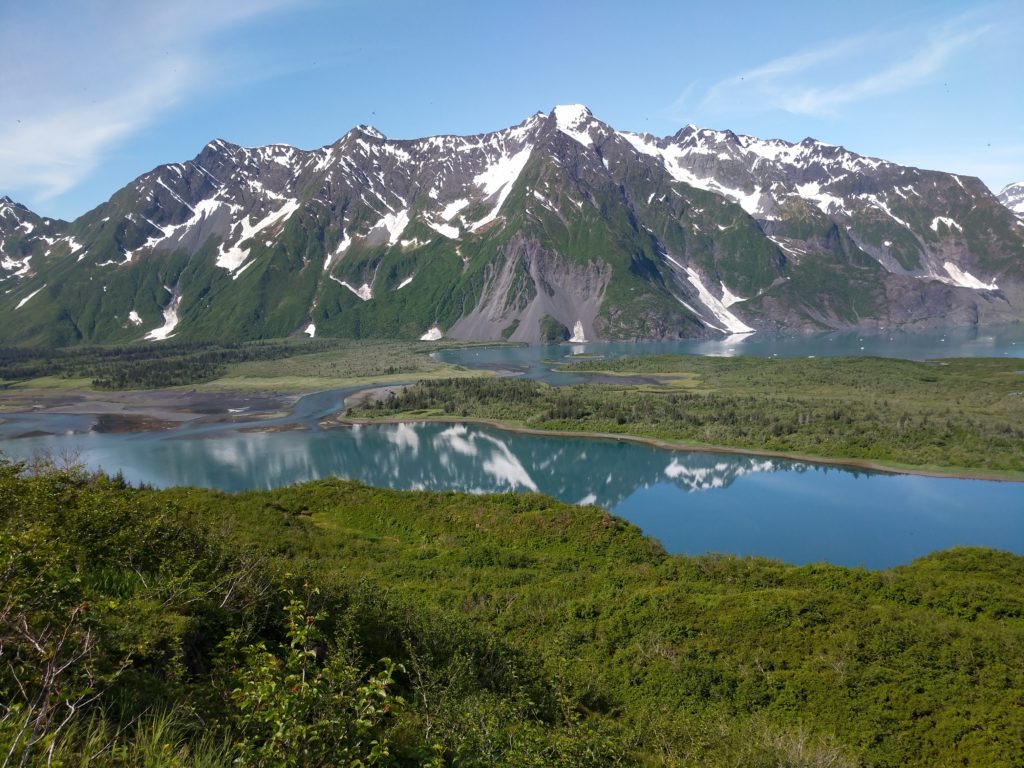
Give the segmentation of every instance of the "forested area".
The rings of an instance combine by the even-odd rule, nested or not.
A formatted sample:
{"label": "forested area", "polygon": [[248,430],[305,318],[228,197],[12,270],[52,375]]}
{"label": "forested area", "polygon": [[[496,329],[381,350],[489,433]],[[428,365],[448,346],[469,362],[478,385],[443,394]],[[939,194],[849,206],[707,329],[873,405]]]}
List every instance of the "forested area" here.
{"label": "forested area", "polygon": [[763,450],[829,458],[849,458],[922,467],[1024,473],[1024,381],[1019,361],[992,359],[950,360],[935,364],[877,358],[832,358],[789,360],[756,358],[646,357],[578,364],[572,369],[652,376],[658,384],[592,384],[552,387],[533,381],[507,378],[423,381],[384,400],[350,411],[350,416],[372,418],[476,418],[541,429],[624,434],[697,444]]}
{"label": "forested area", "polygon": [[594,507],[571,507],[537,495],[484,496],[379,490],[337,480],[235,495],[199,489],[140,490],[71,467],[0,465],[0,759],[7,765],[106,766],[304,766],[327,765],[594,766],[853,766],[1020,765],[1024,760],[1020,707],[1024,680],[1024,558],[989,550],[959,548],[883,572],[820,565],[797,567],[755,558],[670,556],[633,526]]}
{"label": "forested area", "polygon": [[274,360],[292,356],[327,351],[340,345],[339,341],[326,339],[240,343],[166,342],[155,344],[108,347],[73,347],[53,349],[18,347],[0,348],[0,380],[14,381],[48,377],[91,380],[91,387],[103,390],[141,389],[192,384],[210,381],[225,374],[228,364],[264,360]]}

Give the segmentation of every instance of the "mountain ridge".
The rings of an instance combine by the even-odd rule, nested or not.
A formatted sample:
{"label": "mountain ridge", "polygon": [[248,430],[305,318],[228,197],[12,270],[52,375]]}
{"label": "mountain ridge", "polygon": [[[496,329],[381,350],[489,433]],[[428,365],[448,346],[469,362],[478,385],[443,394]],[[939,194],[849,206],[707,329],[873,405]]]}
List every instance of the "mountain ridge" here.
{"label": "mountain ridge", "polygon": [[668,137],[614,130],[581,105],[560,105],[499,132],[391,140],[371,126],[356,126],[333,143],[309,151],[281,144],[249,148],[214,138],[191,160],[157,166],[72,223],[42,218],[5,197],[0,206],[0,342],[53,344],[171,338],[259,338],[300,334],[520,340],[696,337],[761,330],[980,324],[1024,320],[1024,225],[976,178],[900,166],[809,138],[797,143],[687,126]]}
{"label": "mountain ridge", "polygon": [[1024,218],[1024,182],[1008,183],[997,195],[997,199],[1010,210],[1019,216]]}

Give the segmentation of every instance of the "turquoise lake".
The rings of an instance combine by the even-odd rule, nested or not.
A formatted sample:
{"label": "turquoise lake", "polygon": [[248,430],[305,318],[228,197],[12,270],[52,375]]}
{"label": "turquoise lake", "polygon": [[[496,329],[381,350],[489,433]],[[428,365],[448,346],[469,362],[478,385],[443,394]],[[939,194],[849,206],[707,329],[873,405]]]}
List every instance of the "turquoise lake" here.
{"label": "turquoise lake", "polygon": [[[45,413],[4,414],[0,429],[0,451],[13,458],[28,458],[37,453],[75,454],[88,468],[122,472],[128,481],[159,486],[195,485],[232,491],[274,487],[330,476],[350,478],[381,487],[479,492],[538,491],[569,503],[596,504],[635,523],[672,552],[691,554],[716,552],[773,557],[792,563],[825,562],[878,569],[904,563],[929,552],[961,545],[988,546],[1024,554],[1024,484],[886,474],[738,454],[670,451],[622,441],[525,435],[472,425],[408,424],[319,429],[317,420],[340,409],[350,389],[305,396],[287,418],[226,426],[202,418],[174,429],[126,434],[96,433],[94,416]],[[850,345],[866,347],[860,355],[893,349],[893,356],[922,358],[975,355],[1024,357],[1024,331],[1012,329],[1003,334],[954,340],[952,334],[904,338],[899,343],[861,337],[742,340],[744,353],[800,355],[851,354]],[[499,369],[559,382],[576,378],[551,372],[550,365],[580,352],[612,356],[667,351],[724,354],[730,341],[714,345],[603,345],[459,350],[438,355],[465,364]],[[298,429],[276,432],[239,432],[240,427],[291,424]]]}

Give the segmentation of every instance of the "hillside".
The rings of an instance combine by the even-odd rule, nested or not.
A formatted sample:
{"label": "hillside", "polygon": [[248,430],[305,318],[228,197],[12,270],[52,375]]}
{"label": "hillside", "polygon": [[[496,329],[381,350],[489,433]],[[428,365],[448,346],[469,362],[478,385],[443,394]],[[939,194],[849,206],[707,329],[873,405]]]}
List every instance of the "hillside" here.
{"label": "hillside", "polygon": [[232,495],[194,489],[140,490],[52,466],[30,476],[6,465],[0,469],[0,555],[6,574],[0,585],[0,640],[9,663],[0,670],[0,739],[26,765],[74,765],[321,765],[361,760],[368,765],[556,765],[853,766],[1014,765],[1024,758],[1018,714],[1022,677],[1024,559],[995,551],[965,549],[931,555],[904,567],[878,573],[823,565],[795,567],[758,559],[671,557],[634,527],[594,507],[572,507],[535,495],[480,496],[382,491],[334,479],[276,491]]}

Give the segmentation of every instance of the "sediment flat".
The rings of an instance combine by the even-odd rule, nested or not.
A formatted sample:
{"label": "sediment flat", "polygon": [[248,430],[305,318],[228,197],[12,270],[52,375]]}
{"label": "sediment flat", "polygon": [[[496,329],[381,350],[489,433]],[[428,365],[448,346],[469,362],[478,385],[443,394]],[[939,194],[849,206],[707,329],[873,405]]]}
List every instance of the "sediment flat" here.
{"label": "sediment flat", "polygon": [[118,391],[97,391],[72,389],[11,390],[0,394],[0,412],[8,414],[25,413],[45,413],[102,416],[107,415],[138,419],[147,419],[178,424],[205,417],[213,419],[220,417],[228,419],[243,415],[246,420],[254,418],[287,415],[301,394],[273,392],[255,394],[251,392],[210,392],[190,388]]}

